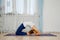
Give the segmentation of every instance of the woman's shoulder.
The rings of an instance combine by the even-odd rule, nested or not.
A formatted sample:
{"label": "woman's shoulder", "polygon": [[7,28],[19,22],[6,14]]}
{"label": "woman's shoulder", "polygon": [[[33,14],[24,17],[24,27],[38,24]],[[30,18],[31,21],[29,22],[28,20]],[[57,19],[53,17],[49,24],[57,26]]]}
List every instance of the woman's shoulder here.
{"label": "woman's shoulder", "polygon": [[29,26],[36,25],[32,22],[23,22],[24,25],[26,26],[27,25],[31,25]]}
{"label": "woman's shoulder", "polygon": [[34,24],[34,22],[22,22],[25,24]]}

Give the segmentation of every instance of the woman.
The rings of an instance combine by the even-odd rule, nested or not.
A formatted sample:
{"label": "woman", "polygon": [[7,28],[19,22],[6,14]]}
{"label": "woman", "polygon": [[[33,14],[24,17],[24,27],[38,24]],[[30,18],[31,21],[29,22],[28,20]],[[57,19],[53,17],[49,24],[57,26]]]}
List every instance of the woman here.
{"label": "woman", "polygon": [[36,35],[40,35],[40,33],[37,28],[36,28],[34,23],[30,22],[23,22],[19,27],[16,32],[16,35],[33,35],[31,34]]}

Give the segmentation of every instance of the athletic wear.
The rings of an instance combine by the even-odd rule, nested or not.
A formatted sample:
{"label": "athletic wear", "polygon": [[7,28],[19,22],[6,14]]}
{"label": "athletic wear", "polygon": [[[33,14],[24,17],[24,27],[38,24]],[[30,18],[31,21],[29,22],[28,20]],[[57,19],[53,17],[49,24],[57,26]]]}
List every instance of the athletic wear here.
{"label": "athletic wear", "polygon": [[22,32],[29,32],[33,26],[35,24],[31,22],[23,22],[25,29],[22,30]]}
{"label": "athletic wear", "polygon": [[16,35],[27,35],[27,33],[26,32],[22,32],[23,29],[25,29],[24,24],[23,26],[23,22],[19,27],[16,32]]}
{"label": "athletic wear", "polygon": [[34,24],[31,22],[23,22],[19,27],[16,32],[16,35],[27,35],[27,32],[29,32],[33,26]]}

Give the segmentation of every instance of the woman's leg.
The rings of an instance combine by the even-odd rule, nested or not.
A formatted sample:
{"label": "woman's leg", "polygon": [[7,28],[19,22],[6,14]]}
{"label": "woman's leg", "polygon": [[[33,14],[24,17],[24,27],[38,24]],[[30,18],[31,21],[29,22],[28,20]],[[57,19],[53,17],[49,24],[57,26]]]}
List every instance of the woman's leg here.
{"label": "woman's leg", "polygon": [[19,27],[16,32],[16,35],[27,35],[27,33],[21,31],[26,28],[24,27],[23,22]]}
{"label": "woman's leg", "polygon": [[27,35],[27,33],[25,32],[19,32],[19,33],[15,35]]}

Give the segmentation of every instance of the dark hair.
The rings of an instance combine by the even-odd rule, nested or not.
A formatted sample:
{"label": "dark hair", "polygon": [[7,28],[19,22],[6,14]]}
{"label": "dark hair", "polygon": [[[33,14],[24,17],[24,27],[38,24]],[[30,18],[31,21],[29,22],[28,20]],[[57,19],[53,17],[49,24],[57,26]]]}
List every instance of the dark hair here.
{"label": "dark hair", "polygon": [[35,33],[33,31],[35,30],[30,30],[29,32],[30,34]]}

